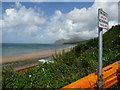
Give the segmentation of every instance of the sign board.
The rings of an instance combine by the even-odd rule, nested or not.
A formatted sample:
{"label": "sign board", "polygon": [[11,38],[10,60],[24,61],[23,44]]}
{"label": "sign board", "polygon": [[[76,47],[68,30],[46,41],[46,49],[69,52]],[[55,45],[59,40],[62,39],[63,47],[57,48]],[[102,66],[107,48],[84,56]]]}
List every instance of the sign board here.
{"label": "sign board", "polygon": [[109,29],[108,20],[108,14],[101,9],[99,9],[98,12],[98,16],[99,24],[99,28],[106,29],[108,30]]}

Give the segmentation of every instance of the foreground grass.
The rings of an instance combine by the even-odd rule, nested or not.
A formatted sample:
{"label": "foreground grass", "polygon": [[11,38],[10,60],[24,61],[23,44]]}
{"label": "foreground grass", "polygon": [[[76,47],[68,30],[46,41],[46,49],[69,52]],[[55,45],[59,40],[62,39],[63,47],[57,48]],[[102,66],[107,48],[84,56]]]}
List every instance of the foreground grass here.
{"label": "foreground grass", "polygon": [[[79,44],[70,51],[71,52],[64,53],[64,50],[62,54],[57,55],[57,54],[53,56],[54,63],[47,64],[47,63],[41,65],[31,70],[29,70],[24,73],[13,72],[12,69],[12,68],[3,69],[3,88],[60,88],[73,82],[89,74],[97,71],[98,65],[98,40],[99,39],[95,38],[81,44]],[[103,35],[103,44],[104,42],[103,49],[103,66],[106,66],[120,59],[120,38],[120,30],[117,28],[120,28],[120,26],[115,26]]]}

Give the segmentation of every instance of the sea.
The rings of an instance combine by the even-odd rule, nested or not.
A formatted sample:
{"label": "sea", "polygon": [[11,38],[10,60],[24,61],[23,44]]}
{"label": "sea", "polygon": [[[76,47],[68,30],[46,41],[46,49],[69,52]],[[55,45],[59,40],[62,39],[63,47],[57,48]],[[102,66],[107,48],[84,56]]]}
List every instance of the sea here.
{"label": "sea", "polygon": [[60,50],[72,47],[74,45],[68,44],[30,44],[26,43],[28,44],[24,43],[4,43],[0,44],[1,49],[0,47],[1,52],[0,53],[0,57],[6,57],[17,56],[21,55],[34,53],[43,52],[51,51],[56,50]]}

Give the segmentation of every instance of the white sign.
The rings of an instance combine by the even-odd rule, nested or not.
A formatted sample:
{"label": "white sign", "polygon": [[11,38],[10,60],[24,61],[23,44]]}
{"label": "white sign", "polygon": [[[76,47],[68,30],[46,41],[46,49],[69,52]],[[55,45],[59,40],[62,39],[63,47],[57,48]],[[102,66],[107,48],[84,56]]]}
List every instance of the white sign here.
{"label": "white sign", "polygon": [[99,22],[99,27],[103,29],[107,29],[108,30],[109,29],[108,20],[108,14],[101,9],[98,10],[99,18],[98,16]]}

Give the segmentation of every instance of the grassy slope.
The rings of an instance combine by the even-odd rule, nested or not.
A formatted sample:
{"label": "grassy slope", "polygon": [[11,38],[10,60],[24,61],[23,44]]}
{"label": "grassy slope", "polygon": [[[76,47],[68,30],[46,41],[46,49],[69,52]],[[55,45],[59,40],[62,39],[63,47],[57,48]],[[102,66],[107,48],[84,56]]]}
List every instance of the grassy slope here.
{"label": "grassy slope", "polygon": [[[99,39],[95,38],[81,44],[79,44],[69,52],[68,53],[64,53],[64,51],[62,55],[57,55],[53,56],[53,58],[55,62],[50,64],[43,64],[34,69],[30,70],[29,69],[26,73],[22,74],[14,72],[10,69],[5,70],[4,68],[3,73],[3,87],[10,88],[48,88],[46,87],[55,88],[60,88],[73,82],[87,75],[96,71],[97,71],[98,65],[98,40]],[[110,30],[103,35],[103,44],[104,42],[103,49],[103,66],[106,66],[120,59],[120,44],[119,46],[120,40],[120,30],[117,28],[120,28],[120,24],[119,26],[112,27]],[[42,70],[42,68],[45,68],[45,71]],[[31,77],[28,76],[31,75]]]}

